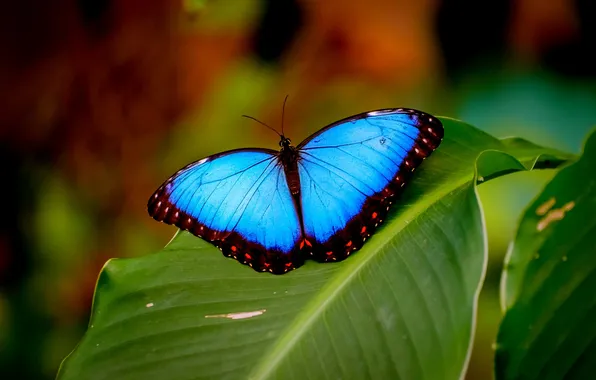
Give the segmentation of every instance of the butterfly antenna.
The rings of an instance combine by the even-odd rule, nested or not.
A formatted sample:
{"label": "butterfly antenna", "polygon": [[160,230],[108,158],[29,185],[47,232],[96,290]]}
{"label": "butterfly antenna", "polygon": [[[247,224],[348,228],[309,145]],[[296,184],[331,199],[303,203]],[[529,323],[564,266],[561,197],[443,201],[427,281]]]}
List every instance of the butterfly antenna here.
{"label": "butterfly antenna", "polygon": [[278,131],[261,121],[253,117],[247,115],[243,115],[241,116],[255,121],[269,129],[275,132],[278,136],[282,137],[282,136]]}
{"label": "butterfly antenna", "polygon": [[285,107],[286,103],[289,96],[290,95],[286,95],[282,108],[282,119],[281,124],[282,134],[280,135],[284,136],[284,125]]}

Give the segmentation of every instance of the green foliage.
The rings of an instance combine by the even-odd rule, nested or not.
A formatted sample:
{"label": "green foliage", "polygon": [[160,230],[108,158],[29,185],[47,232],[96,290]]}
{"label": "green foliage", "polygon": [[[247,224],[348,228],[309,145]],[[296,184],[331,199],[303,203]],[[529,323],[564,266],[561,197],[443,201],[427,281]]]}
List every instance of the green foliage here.
{"label": "green foliage", "polygon": [[506,311],[497,339],[496,370],[497,379],[583,379],[592,378],[596,370],[594,359],[596,352],[596,242],[593,237],[596,231],[596,135],[594,132],[585,145],[584,154],[579,161],[561,170],[526,211],[522,219],[513,245],[506,260],[501,296],[503,307]]}
{"label": "green foliage", "polygon": [[452,379],[461,377],[467,366],[474,330],[477,301],[486,266],[486,235],[482,212],[476,192],[476,184],[507,173],[539,167],[554,167],[570,159],[568,155],[540,147],[519,139],[499,140],[459,121],[442,117],[446,132],[443,144],[423,165],[384,225],[357,254],[340,263],[328,264],[308,263],[297,270],[281,276],[255,272],[233,260],[223,258],[216,248],[187,233],[180,233],[160,253],[132,259],[116,259],[108,262],[99,277],[89,329],[77,348],[64,362],[58,375],[59,379],[84,379],[311,378],[379,378]]}
{"label": "green foliage", "polygon": [[183,25],[193,29],[215,32],[224,28],[230,31],[241,31],[254,23],[256,18],[260,15],[261,8],[258,0],[236,0],[233,7],[228,3],[220,1],[196,0],[182,0],[182,6],[186,14],[191,17]]}

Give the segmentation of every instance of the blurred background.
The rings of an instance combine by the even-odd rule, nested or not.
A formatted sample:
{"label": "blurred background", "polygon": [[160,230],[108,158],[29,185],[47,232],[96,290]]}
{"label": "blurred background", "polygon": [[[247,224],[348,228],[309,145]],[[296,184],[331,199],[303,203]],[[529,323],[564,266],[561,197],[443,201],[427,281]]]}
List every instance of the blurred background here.
{"label": "blurred background", "polygon": [[[386,107],[413,107],[435,114],[460,118],[498,137],[517,136],[579,154],[583,140],[596,121],[596,2],[588,0],[423,0],[419,1],[397,0],[187,0],[22,0],[0,4],[0,159],[3,207],[0,235],[0,377],[4,379],[53,379],[61,360],[73,349],[86,329],[97,274],[107,259],[156,253],[176,231],[147,217],[146,200],[162,181],[187,162],[224,150],[249,146],[277,148],[278,136],[239,115],[247,114],[278,127],[284,96],[290,94],[286,110],[286,133],[297,142],[332,121],[363,111]],[[489,228],[490,266],[480,303],[478,333],[467,379],[492,378],[493,343],[500,318],[497,290],[501,263],[521,211],[554,173],[545,171],[511,175],[480,186]]]}

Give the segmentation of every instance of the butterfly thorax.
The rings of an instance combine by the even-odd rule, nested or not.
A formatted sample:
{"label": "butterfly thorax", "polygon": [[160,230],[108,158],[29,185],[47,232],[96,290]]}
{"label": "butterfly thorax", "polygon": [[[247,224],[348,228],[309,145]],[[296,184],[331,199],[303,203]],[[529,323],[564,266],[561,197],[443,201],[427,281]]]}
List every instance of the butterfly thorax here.
{"label": "butterfly thorax", "polygon": [[290,145],[291,143],[290,139],[286,138],[282,136],[282,140],[280,142],[281,148],[279,156],[281,161],[283,165],[286,176],[287,183],[292,195],[296,196],[300,191],[300,180],[298,170],[298,161],[299,155],[298,151],[295,147]]}

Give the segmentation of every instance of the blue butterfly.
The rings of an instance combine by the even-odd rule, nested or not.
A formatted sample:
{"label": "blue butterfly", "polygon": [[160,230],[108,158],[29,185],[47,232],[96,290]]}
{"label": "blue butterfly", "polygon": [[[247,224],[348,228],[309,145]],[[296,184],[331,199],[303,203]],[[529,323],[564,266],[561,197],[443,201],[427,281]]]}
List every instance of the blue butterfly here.
{"label": "blue butterfly", "polygon": [[307,257],[323,262],[342,260],[361,247],[385,217],[391,205],[409,179],[415,168],[439,146],[445,132],[438,118],[417,110],[400,108],[371,111],[343,119],[320,130],[295,147],[281,132],[280,151],[255,148],[237,149],[213,155],[192,163],[177,172],[158,188],[148,201],[148,212],[153,218],[189,231],[217,246],[224,254],[250,266],[257,271],[283,274],[302,265]]}

